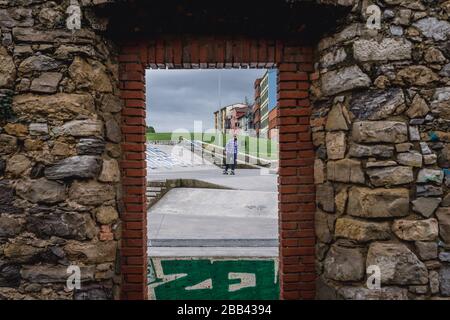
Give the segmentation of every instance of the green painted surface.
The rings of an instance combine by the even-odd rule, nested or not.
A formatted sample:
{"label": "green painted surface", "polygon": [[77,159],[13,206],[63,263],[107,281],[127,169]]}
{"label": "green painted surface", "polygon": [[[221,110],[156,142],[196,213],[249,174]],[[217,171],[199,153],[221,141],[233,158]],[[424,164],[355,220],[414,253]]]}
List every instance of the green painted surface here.
{"label": "green painted surface", "polygon": [[182,299],[201,300],[205,299],[214,300],[240,300],[244,299],[275,300],[279,298],[279,288],[276,259],[252,259],[224,260],[200,259],[149,259],[149,277],[150,298],[160,300],[173,300]]}

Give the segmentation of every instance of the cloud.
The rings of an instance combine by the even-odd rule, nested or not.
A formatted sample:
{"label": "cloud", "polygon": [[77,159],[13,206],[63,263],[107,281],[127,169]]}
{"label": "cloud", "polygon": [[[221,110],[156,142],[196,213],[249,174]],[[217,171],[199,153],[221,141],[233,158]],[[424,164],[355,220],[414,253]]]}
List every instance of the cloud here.
{"label": "cloud", "polygon": [[[220,105],[224,106],[245,101],[246,96],[252,103],[254,96],[254,81],[266,72],[262,69],[249,69],[213,70],[147,70],[146,76],[147,94],[147,125],[152,126],[159,132],[167,132],[182,128],[193,130],[194,121],[202,121],[204,130],[214,127],[214,111],[218,110]],[[221,93],[219,99],[219,78],[221,78]]]}

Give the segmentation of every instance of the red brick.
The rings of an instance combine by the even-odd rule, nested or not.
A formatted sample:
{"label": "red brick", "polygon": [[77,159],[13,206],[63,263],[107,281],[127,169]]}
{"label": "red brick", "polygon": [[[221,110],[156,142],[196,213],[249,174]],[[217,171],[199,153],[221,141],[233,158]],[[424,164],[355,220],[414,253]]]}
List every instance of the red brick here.
{"label": "red brick", "polygon": [[281,90],[278,95],[279,99],[303,99],[308,97],[309,96],[309,92],[308,91],[296,90]]}
{"label": "red brick", "polygon": [[144,280],[145,282],[145,277],[143,277],[139,275],[127,275],[125,278],[128,284],[129,283],[136,283],[138,284],[143,282]]}
{"label": "red brick", "polygon": [[[146,179],[145,177],[137,178],[126,177],[122,179],[122,182],[123,186],[141,186],[145,188],[146,184]],[[125,188],[126,189],[129,187]]]}
{"label": "red brick", "polygon": [[144,100],[145,98],[145,93],[141,90],[122,90],[121,93],[121,98],[124,99],[140,99]]}
{"label": "red brick", "polygon": [[114,237],[113,233],[109,232],[101,232],[99,236],[99,240],[102,241],[111,241],[115,238]]}
{"label": "red brick", "polygon": [[128,212],[144,212],[146,211],[146,207],[144,203],[140,204],[126,204],[125,207]]}
{"label": "red brick", "polygon": [[126,175],[129,177],[145,177],[146,175],[146,169],[127,169],[126,171]]}
{"label": "red brick", "polygon": [[135,108],[144,108],[145,110],[146,105],[144,100],[134,99],[126,99],[125,101],[125,105],[126,107]]}
{"label": "red brick", "polygon": [[122,117],[122,120],[125,125],[138,125],[145,126],[146,124],[145,118],[143,117],[135,117],[126,116]]}
{"label": "red brick", "polygon": [[129,151],[132,152],[145,152],[145,146],[144,144],[132,143],[123,143],[121,144],[122,148],[122,151],[125,152]]}
{"label": "red brick", "polygon": [[126,153],[124,158],[127,160],[142,160],[146,159],[146,156],[144,152],[139,152],[135,153]]}
{"label": "red brick", "polygon": [[[140,63],[128,63],[126,64],[125,65],[125,70],[128,72],[139,72],[143,73],[144,71],[143,65]],[[139,87],[140,88],[142,88],[142,82]]]}
{"label": "red brick", "polygon": [[122,111],[122,115],[125,116],[138,116],[145,117],[146,113],[146,111],[142,109],[134,108],[124,108]]}
{"label": "red brick", "polygon": [[134,71],[132,72],[128,72],[120,73],[119,75],[119,79],[122,81],[144,81],[144,75],[142,72],[138,72]]}
{"label": "red brick", "polygon": [[160,67],[189,67],[189,63],[198,64],[202,67],[219,67],[258,66],[271,67],[273,62],[277,62],[279,74],[277,123],[280,131],[280,174],[279,178],[280,242],[282,246],[280,263],[281,297],[285,299],[310,299],[314,297],[314,247],[315,243],[314,224],[315,205],[313,169],[315,154],[311,139],[310,118],[311,112],[309,96],[310,80],[317,80],[319,76],[314,69],[312,48],[297,47],[291,42],[285,46],[284,41],[255,40],[236,38],[230,40],[207,37],[200,38],[193,36],[188,39],[174,38],[163,40],[130,43],[122,48],[120,72],[120,88],[125,107],[122,112],[123,158],[121,165],[123,173],[123,202],[125,211],[121,213],[122,224],[122,271],[123,275],[122,296],[128,299],[143,299],[146,295],[145,277],[146,273],[146,199],[145,124],[146,108],[143,64]]}
{"label": "red brick", "polygon": [[142,239],[128,239],[125,241],[125,245],[129,247],[143,247],[144,245],[144,243]]}
{"label": "red brick", "polygon": [[122,134],[139,134],[144,135],[146,131],[144,126],[129,126],[123,125],[122,127],[121,125]]}
{"label": "red brick", "polygon": [[309,80],[309,77],[307,72],[280,72],[279,77],[279,81],[305,81]]}
{"label": "red brick", "polygon": [[131,238],[135,238],[139,239],[143,237],[142,231],[136,230],[124,230],[122,234],[122,238],[125,239]]}
{"label": "red brick", "polygon": [[[142,221],[144,220],[143,213],[125,213],[121,215],[121,220],[124,222],[133,222]],[[132,232],[127,236],[130,238],[136,238],[136,233],[137,232],[128,230],[128,231]],[[139,236],[142,236],[142,234],[138,232]]]}
{"label": "red brick", "polygon": [[136,169],[146,168],[146,161],[121,161],[120,164],[121,164],[121,168],[126,168],[124,169],[131,168],[138,168]]}
{"label": "red brick", "polygon": [[146,136],[141,134],[126,134],[125,137],[125,141],[130,142],[138,142],[145,143],[146,141]]}
{"label": "red brick", "polygon": [[139,56],[136,54],[120,54],[118,58],[119,62],[125,63],[126,62],[140,62]]}

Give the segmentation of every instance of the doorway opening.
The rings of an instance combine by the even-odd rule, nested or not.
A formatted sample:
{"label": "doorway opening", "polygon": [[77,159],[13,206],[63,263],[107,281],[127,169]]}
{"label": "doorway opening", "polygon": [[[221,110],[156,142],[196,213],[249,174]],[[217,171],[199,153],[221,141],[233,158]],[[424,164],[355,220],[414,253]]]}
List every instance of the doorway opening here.
{"label": "doorway opening", "polygon": [[[122,114],[122,127],[123,137],[122,150],[124,157],[122,165],[124,210],[123,217],[122,261],[121,265],[123,277],[122,292],[123,298],[146,298],[148,275],[147,184],[147,131],[146,114],[151,118],[151,108],[146,112],[145,87],[145,69],[237,69],[241,68],[260,69],[277,69],[277,110],[274,119],[279,131],[277,195],[278,201],[278,232],[279,236],[278,267],[280,298],[287,299],[313,298],[315,285],[314,252],[314,220],[315,200],[313,171],[314,153],[309,122],[311,111],[309,99],[309,87],[314,70],[312,62],[313,53],[311,48],[302,46],[297,41],[242,38],[193,37],[160,37],[156,39],[123,44],[120,59],[121,94],[125,104]],[[242,283],[242,279],[236,275],[226,278],[228,292],[231,285]],[[209,268],[219,268],[220,264],[209,263]],[[172,271],[177,274],[177,263]]]}
{"label": "doorway opening", "polygon": [[[278,194],[277,189],[278,155],[278,137],[276,124],[277,100],[277,69],[154,70],[146,71],[147,113],[147,194],[148,206],[147,221],[148,243],[148,282],[150,299],[279,299],[278,261]],[[183,273],[185,277],[173,277]]]}

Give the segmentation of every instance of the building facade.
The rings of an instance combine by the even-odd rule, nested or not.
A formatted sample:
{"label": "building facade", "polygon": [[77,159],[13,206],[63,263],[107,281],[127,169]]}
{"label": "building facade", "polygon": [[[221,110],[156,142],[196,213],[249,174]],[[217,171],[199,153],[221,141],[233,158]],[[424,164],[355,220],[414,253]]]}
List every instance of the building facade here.
{"label": "building facade", "polygon": [[268,137],[270,128],[269,127],[269,113],[276,108],[277,102],[277,69],[269,69],[261,79],[258,90],[259,90],[260,102],[260,118],[259,133],[261,136]]}
{"label": "building facade", "polygon": [[234,130],[239,129],[248,130],[248,124],[249,108],[250,108],[247,104],[241,103],[236,103],[222,108],[214,113],[214,117],[215,129],[219,131],[224,131],[230,129]]}
{"label": "building facade", "polygon": [[254,85],[254,91],[255,93],[254,98],[254,102],[252,110],[253,118],[253,127],[257,136],[259,135],[259,132],[261,124],[261,116],[260,109],[261,97],[261,93],[260,88],[261,78],[255,80]]}
{"label": "building facade", "polygon": [[268,138],[271,139],[276,139],[277,135],[277,130],[276,132],[277,126],[277,109],[276,107],[270,111],[268,115]]}

